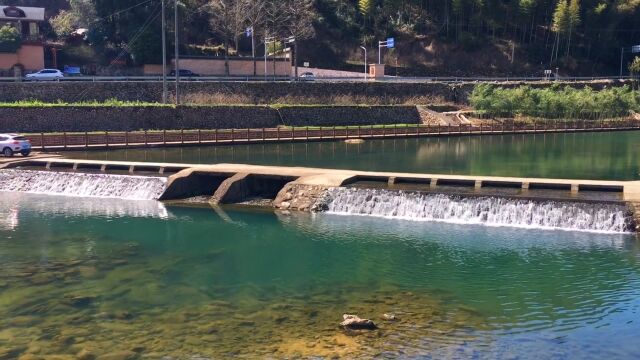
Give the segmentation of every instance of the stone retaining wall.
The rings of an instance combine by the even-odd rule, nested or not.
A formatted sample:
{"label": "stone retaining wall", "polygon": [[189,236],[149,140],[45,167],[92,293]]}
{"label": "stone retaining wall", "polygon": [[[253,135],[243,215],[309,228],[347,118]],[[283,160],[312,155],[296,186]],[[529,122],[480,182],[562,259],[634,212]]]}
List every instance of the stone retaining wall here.
{"label": "stone retaining wall", "polygon": [[177,108],[152,106],[130,107],[121,107],[58,106],[54,107],[8,107],[0,108],[0,132],[24,132],[28,133],[49,132],[120,131],[153,130],[207,129],[274,128],[282,125],[293,126],[370,125],[375,124],[420,123],[420,118],[415,106],[378,106],[370,107],[348,106],[343,107],[309,106],[272,108],[265,106],[182,106]]}
{"label": "stone retaining wall", "polygon": [[[220,104],[230,104],[243,103],[247,104],[300,103],[318,104],[353,103],[384,104],[418,103],[422,104],[450,102],[465,104],[476,83],[404,82],[302,82],[298,83],[290,82],[269,83],[259,82],[200,82],[194,81],[181,83],[181,96],[190,102]],[[0,83],[0,102],[11,102],[31,99],[52,102],[104,101],[110,99],[129,101],[157,102],[161,100],[162,84],[157,82],[43,82],[41,83]],[[566,84],[576,87],[590,86],[599,89],[606,86],[621,86],[625,81],[584,81],[567,83],[541,82],[511,82],[494,84],[506,87],[512,87],[528,84],[534,87],[544,87],[556,84]]]}

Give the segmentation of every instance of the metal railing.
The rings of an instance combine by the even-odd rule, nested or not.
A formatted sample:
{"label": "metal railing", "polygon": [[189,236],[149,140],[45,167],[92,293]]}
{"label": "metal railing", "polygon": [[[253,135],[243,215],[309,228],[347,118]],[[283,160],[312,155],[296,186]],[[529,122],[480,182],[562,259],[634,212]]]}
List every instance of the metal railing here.
{"label": "metal railing", "polygon": [[294,127],[243,129],[185,130],[142,131],[117,131],[51,134],[44,133],[27,135],[34,149],[45,150],[58,150],[160,146],[178,146],[183,145],[257,143],[362,139],[476,135],[553,133],[560,132],[580,132],[626,130],[640,130],[640,120],[623,119],[625,120],[586,120],[564,121],[537,121],[525,124],[509,122],[474,125],[463,124],[457,125],[373,125],[342,127]]}

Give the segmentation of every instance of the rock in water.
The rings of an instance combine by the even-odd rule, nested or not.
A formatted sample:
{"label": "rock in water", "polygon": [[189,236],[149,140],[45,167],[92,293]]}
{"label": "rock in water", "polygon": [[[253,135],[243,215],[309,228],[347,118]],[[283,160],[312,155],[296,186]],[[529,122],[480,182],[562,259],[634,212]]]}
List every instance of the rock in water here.
{"label": "rock in water", "polygon": [[384,315],[383,313],[383,318],[388,321],[396,321],[397,319],[396,315],[394,314],[389,313],[385,313]]}
{"label": "rock in water", "polygon": [[348,329],[360,329],[373,330],[378,328],[372,320],[359,318],[357,315],[343,314],[343,322],[340,323],[341,326]]}

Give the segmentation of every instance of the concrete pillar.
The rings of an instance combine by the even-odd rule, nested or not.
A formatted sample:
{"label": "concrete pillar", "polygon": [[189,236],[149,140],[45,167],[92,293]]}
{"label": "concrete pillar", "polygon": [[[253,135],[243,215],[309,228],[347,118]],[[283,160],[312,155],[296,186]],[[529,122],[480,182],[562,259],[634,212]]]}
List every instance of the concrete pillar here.
{"label": "concrete pillar", "polygon": [[432,179],[431,179],[430,183],[430,187],[434,188],[435,187],[437,186],[438,179],[434,179],[436,178]]}
{"label": "concrete pillar", "polygon": [[388,178],[388,185],[394,185],[396,181],[396,177],[392,177],[394,176]]}
{"label": "concrete pillar", "polygon": [[529,188],[529,183],[527,182],[523,182],[522,185],[522,189],[524,190],[528,190]]}
{"label": "concrete pillar", "polygon": [[474,185],[475,189],[479,189],[482,188],[482,180],[476,180]]}
{"label": "concrete pillar", "polygon": [[249,195],[250,191],[247,179],[250,174],[246,173],[238,173],[224,180],[216,190],[210,201],[213,204],[237,203],[246,199]]}
{"label": "concrete pillar", "polygon": [[375,80],[380,80],[384,78],[385,72],[385,65],[383,64],[370,64],[369,67],[369,78]]}

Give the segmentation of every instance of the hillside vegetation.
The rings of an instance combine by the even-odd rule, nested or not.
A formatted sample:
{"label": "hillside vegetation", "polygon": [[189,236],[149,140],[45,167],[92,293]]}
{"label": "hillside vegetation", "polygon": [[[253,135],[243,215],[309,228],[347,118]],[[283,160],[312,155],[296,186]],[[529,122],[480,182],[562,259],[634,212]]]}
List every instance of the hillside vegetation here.
{"label": "hillside vegetation", "polygon": [[[397,48],[383,51],[384,62],[392,67],[390,74],[412,75],[541,75],[544,69],[558,69],[562,75],[613,75],[619,72],[621,47],[629,48],[640,43],[640,1],[636,0],[204,0],[179,0],[181,53],[194,55],[247,56],[252,55],[252,42],[244,33],[251,27],[255,38],[255,55],[262,57],[264,48],[262,40],[266,35],[279,39],[296,36],[299,62],[308,61],[313,66],[361,71],[363,59],[360,45],[365,44],[369,51],[369,62],[377,61],[377,42],[390,37],[396,38]],[[130,65],[138,65],[148,62],[160,62],[160,0],[139,1],[123,0],[12,0],[14,4],[50,7],[50,38],[70,42],[73,31],[78,28],[89,28],[84,49],[67,52],[72,57],[67,61],[88,62],[97,59],[107,65],[115,59],[124,59]],[[173,25],[173,3],[167,0],[169,42],[168,47],[171,54]],[[281,40],[268,46],[269,53],[281,52],[285,45]],[[633,57],[628,50],[625,54],[625,74]]]}

